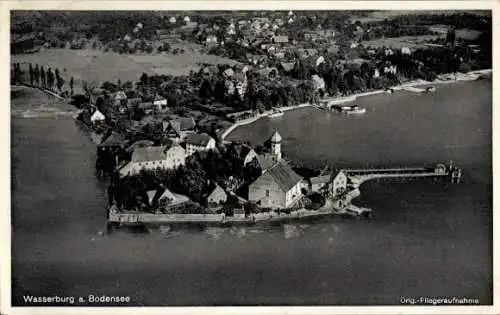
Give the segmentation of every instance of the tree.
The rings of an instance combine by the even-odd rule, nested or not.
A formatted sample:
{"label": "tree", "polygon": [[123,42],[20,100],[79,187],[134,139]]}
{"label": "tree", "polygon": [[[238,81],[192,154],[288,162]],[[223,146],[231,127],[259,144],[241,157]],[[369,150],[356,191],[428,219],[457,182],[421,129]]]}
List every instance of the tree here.
{"label": "tree", "polygon": [[70,84],[71,95],[75,94],[74,93],[74,79],[72,76],[70,79],[69,86]]}
{"label": "tree", "polygon": [[456,32],[454,28],[452,28],[448,30],[446,37],[446,43],[453,47],[455,44]]}
{"label": "tree", "polygon": [[62,90],[63,85],[64,87],[64,79],[58,75],[56,78],[56,82],[57,88],[61,93]]}
{"label": "tree", "polygon": [[49,67],[47,71],[47,86],[49,89],[53,89],[54,81],[54,75],[51,68]]}
{"label": "tree", "polygon": [[33,85],[34,81],[34,72],[31,62],[29,65],[29,74],[30,84]]}
{"label": "tree", "polygon": [[39,66],[37,63],[34,69],[34,75],[37,86],[41,85],[40,84],[40,71]]}
{"label": "tree", "polygon": [[83,84],[83,89],[87,97],[90,99],[93,91],[94,91],[96,87],[96,83],[93,81],[89,82],[85,81]]}
{"label": "tree", "polygon": [[143,73],[140,78],[140,83],[144,86],[146,86],[147,85],[149,81],[149,77],[148,77],[147,73]]}
{"label": "tree", "polygon": [[45,71],[43,66],[41,66],[40,74],[41,78],[42,87],[44,87],[45,88],[47,84],[46,75]]}
{"label": "tree", "polygon": [[212,85],[210,81],[211,80],[205,79],[202,84],[199,91],[199,94],[201,98],[205,98],[208,99],[212,97]]}

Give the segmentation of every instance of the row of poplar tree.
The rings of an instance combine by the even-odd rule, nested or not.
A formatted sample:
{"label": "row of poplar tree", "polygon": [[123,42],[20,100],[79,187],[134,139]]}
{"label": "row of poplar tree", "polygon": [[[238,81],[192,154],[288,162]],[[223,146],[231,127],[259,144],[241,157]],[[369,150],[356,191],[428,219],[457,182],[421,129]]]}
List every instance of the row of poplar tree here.
{"label": "row of poplar tree", "polygon": [[[46,71],[44,67],[37,64],[34,67],[30,62],[28,71],[29,81],[30,85],[40,87],[54,91],[63,92],[62,88],[64,87],[65,81],[60,74],[59,69],[52,70],[49,66]],[[14,63],[12,70],[12,80],[11,80],[13,84],[24,83],[28,83],[24,80],[23,75],[25,72],[21,67],[21,63]],[[74,92],[74,79],[72,76],[69,82],[70,92],[72,96]]]}

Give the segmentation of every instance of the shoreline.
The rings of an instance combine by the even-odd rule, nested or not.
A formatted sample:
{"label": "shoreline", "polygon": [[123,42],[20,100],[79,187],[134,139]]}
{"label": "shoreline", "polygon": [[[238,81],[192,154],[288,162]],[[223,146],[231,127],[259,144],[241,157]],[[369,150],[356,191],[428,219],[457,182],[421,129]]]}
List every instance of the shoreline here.
{"label": "shoreline", "polygon": [[[420,79],[409,81],[402,84],[387,88],[396,91],[404,90],[419,93],[425,92],[421,89],[414,89],[418,86],[429,85],[437,85],[473,81],[477,80],[482,75],[492,73],[492,69],[483,69],[467,72],[469,73],[450,73],[438,75],[436,80],[432,81],[427,81]],[[347,96],[324,98],[321,101],[329,100],[327,101],[334,104],[340,104],[350,102],[355,102],[358,98],[363,97],[385,93],[387,93],[385,89],[379,89],[377,90],[357,93]],[[267,117],[274,112],[269,110],[252,117],[235,123],[226,129],[221,136],[222,141],[234,131],[237,127],[250,124],[264,117]],[[282,112],[308,107],[320,108],[319,106],[308,103],[304,103],[302,104],[279,108]]]}
{"label": "shoreline", "polygon": [[[327,200],[324,206],[317,210],[308,210],[303,208],[298,210],[292,211],[288,214],[281,212],[279,214],[275,211],[257,213],[250,216],[245,216],[242,214],[231,216],[226,216],[222,214],[157,214],[142,212],[136,212],[120,213],[111,211],[107,223],[109,226],[120,227],[153,226],[189,224],[201,224],[221,227],[225,227],[237,225],[245,225],[266,224],[289,222],[295,222],[310,219],[314,219],[333,216],[340,216],[359,217],[368,212],[372,209],[358,207],[349,203],[345,208],[341,209],[335,208],[331,200]],[[350,212],[348,208],[352,208]]]}

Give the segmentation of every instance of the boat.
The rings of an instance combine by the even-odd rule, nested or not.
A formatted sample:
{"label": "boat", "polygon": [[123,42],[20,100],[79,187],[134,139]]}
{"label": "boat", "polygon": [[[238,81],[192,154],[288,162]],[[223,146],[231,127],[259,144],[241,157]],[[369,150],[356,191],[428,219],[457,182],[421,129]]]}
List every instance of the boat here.
{"label": "boat", "polygon": [[427,93],[432,93],[436,91],[436,90],[434,86],[430,86],[432,87],[428,87],[426,90]]}
{"label": "boat", "polygon": [[284,114],[284,112],[278,109],[275,109],[269,116],[270,118],[274,118],[283,116]]}
{"label": "boat", "polygon": [[353,105],[351,106],[343,106],[340,108],[340,112],[346,114],[350,115],[353,114],[362,114],[366,113],[366,109],[365,108],[361,108],[357,105]]}
{"label": "boat", "polygon": [[364,108],[358,108],[345,112],[345,113],[349,115],[361,114],[365,114],[366,113],[366,109]]}

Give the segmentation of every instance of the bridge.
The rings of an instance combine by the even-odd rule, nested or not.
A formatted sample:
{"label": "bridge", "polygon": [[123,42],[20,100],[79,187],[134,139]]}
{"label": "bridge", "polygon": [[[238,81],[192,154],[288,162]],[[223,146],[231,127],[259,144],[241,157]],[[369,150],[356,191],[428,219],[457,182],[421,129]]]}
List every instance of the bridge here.
{"label": "bridge", "polygon": [[360,184],[365,181],[373,179],[386,178],[412,178],[421,177],[450,178],[453,183],[459,183],[462,175],[462,171],[451,163],[447,166],[440,164],[436,165],[436,167],[408,168],[397,168],[375,169],[347,169],[343,171],[351,180],[354,184]]}

